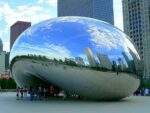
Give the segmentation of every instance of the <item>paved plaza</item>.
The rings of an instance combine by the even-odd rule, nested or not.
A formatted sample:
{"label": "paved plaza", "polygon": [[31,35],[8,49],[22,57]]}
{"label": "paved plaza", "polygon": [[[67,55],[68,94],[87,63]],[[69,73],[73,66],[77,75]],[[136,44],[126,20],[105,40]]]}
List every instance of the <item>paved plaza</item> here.
{"label": "paved plaza", "polygon": [[16,94],[14,93],[3,93],[1,94],[0,95],[0,113],[150,113],[150,97],[132,96],[128,97],[121,101],[113,102],[98,102],[94,101],[72,100],[62,100],[61,98],[59,99],[50,99],[47,101],[44,100],[40,101],[31,101],[27,98],[22,100],[16,100]]}

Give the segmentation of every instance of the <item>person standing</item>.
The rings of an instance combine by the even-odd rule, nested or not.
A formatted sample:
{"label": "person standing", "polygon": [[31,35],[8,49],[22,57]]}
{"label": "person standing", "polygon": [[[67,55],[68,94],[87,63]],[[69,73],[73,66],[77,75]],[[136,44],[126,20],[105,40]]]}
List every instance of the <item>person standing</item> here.
{"label": "person standing", "polygon": [[24,97],[27,97],[27,87],[25,85],[24,92]]}
{"label": "person standing", "polygon": [[23,98],[23,93],[24,91],[22,87],[20,90],[21,98]]}
{"label": "person standing", "polygon": [[38,100],[41,100],[42,93],[42,89],[41,84],[38,88]]}
{"label": "person standing", "polygon": [[54,97],[54,88],[51,84],[50,89],[51,98],[52,97]]}
{"label": "person standing", "polygon": [[17,88],[16,91],[16,99],[19,100],[19,88]]}

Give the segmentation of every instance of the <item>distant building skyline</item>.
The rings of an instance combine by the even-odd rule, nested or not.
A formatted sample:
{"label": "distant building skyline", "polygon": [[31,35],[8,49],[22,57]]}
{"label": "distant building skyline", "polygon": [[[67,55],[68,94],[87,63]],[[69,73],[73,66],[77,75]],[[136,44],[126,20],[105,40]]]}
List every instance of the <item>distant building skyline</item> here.
{"label": "distant building skyline", "polygon": [[58,17],[63,16],[80,16],[89,17],[97,19],[108,22],[109,23],[113,25],[114,25],[114,19],[113,4],[113,0],[58,0],[58,6],[57,4],[58,10]]}
{"label": "distant building skyline", "polygon": [[31,26],[31,22],[22,21],[18,21],[14,23],[10,28],[10,51],[15,41],[19,36],[22,32],[24,32],[27,28]]}

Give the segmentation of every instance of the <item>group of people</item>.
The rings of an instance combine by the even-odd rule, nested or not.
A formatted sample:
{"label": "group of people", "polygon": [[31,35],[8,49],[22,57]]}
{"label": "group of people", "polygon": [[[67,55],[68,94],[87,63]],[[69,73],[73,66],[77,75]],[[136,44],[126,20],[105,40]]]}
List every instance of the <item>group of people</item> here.
{"label": "group of people", "polygon": [[137,96],[149,96],[150,94],[150,89],[148,88],[140,88],[134,92],[134,95]]}
{"label": "group of people", "polygon": [[29,88],[25,87],[26,88],[17,88],[16,93],[17,91],[16,97],[17,95],[17,99],[21,99],[25,97],[28,97],[29,95],[30,99],[31,100],[42,100],[43,98],[46,99],[49,97],[53,97],[58,95],[60,91],[59,89],[51,85],[51,86],[47,88],[48,87],[42,87],[40,84],[39,86],[35,88],[35,87],[30,86]]}

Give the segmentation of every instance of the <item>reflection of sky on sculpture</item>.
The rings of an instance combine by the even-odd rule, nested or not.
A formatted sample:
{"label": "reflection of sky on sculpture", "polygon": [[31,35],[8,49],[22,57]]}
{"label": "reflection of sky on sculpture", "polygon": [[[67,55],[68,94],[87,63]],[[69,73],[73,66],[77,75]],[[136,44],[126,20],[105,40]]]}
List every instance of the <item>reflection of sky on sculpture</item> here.
{"label": "reflection of sky on sculpture", "polygon": [[[12,48],[18,53],[14,53],[14,55],[17,54],[21,55],[22,54],[30,53],[40,55],[38,54],[45,55],[49,58],[58,58],[62,59],[67,58],[77,57],[82,54],[85,54],[85,50],[83,50],[87,47],[91,49],[95,57],[96,57],[96,52],[107,55],[111,60],[111,61],[115,60],[116,61],[120,58],[122,58],[125,62],[125,60],[122,55],[123,50],[132,61],[132,58],[129,52],[128,48],[130,48],[136,55],[137,53],[134,47],[126,37],[123,33],[108,24],[92,19],[73,17],[66,17],[64,18],[60,18],[49,20],[47,20],[36,25],[30,28],[24,32],[16,42],[14,47]],[[84,60],[88,60],[86,59],[84,58]],[[13,56],[10,57],[13,58]]]}

